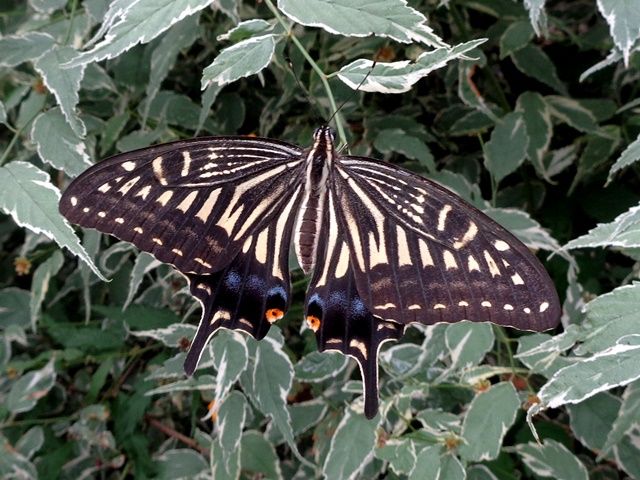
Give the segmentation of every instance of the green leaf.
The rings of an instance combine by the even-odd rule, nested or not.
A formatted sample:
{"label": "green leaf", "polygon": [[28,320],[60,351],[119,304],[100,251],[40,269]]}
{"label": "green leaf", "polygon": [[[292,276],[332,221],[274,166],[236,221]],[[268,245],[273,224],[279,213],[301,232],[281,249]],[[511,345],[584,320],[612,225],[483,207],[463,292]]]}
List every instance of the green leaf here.
{"label": "green leaf", "polygon": [[390,62],[377,62],[374,66],[372,61],[367,59],[358,59],[343,67],[337,73],[338,78],[353,89],[369,92],[392,93],[401,93],[409,91],[414,84],[433,71],[443,67],[449,62],[462,56],[486,41],[486,39],[480,39],[471,41],[451,47],[440,47],[435,50],[423,53],[413,62],[408,61]]}
{"label": "green leaf", "polygon": [[390,38],[403,43],[419,42],[436,47],[447,46],[427,25],[427,18],[418,11],[410,7],[403,0],[389,0],[382,2],[371,2],[367,0],[278,0],[278,7],[292,20],[305,26],[320,27],[331,33],[357,37],[364,37],[372,35]]}
{"label": "green leaf", "polygon": [[52,277],[56,275],[63,265],[64,258],[61,251],[56,250],[48,259],[38,266],[33,275],[31,287],[30,315],[31,317],[31,328],[35,333],[37,320],[40,314],[40,310],[45,297],[49,289],[49,283]]}
{"label": "green leaf", "polygon": [[530,469],[537,475],[544,478],[552,478],[558,480],[588,480],[588,473],[585,467],[574,454],[569,451],[565,446],[555,440],[547,439],[543,446],[535,443],[521,444],[515,447],[516,451],[521,457],[526,466]]}
{"label": "green leaf", "polygon": [[488,323],[478,323],[466,321],[462,321],[448,325],[445,332],[445,340],[452,362],[448,369],[450,371],[463,369],[480,363],[486,354],[493,346],[494,340],[493,327]]}
{"label": "green leaf", "polygon": [[380,420],[379,415],[372,420],[368,420],[365,416],[350,409],[346,409],[345,413],[335,432],[331,441],[329,452],[323,465],[322,471],[326,478],[356,478],[373,456],[377,435],[377,430]]}
{"label": "green leaf", "polygon": [[435,171],[435,162],[433,156],[425,142],[418,138],[409,134],[401,129],[384,129],[379,132],[374,142],[374,147],[382,153],[386,153],[395,152],[399,153],[407,158],[417,160],[425,164],[431,165],[430,171]]}
{"label": "green leaf", "polygon": [[[328,408],[326,403],[321,399],[293,404],[288,406],[289,413],[291,417],[291,424],[293,432],[296,437],[303,433],[323,420]],[[279,445],[285,441],[283,436],[277,427],[273,427],[273,424],[270,424],[267,433],[266,438],[275,445]]]}
{"label": "green leaf", "polygon": [[375,448],[375,457],[381,460],[389,462],[391,469],[398,475],[407,475],[413,470],[416,463],[416,451],[415,442],[408,438],[402,437],[398,439],[390,439],[381,447]]}
{"label": "green leaf", "polygon": [[257,35],[266,33],[268,31],[272,28],[272,24],[262,19],[257,18],[244,21],[241,22],[224,34],[218,36],[217,41],[225,41],[238,42]]}
{"label": "green leaf", "polygon": [[122,309],[126,309],[132,302],[146,274],[160,266],[162,263],[155,259],[152,255],[142,251],[136,258],[133,269],[131,273],[127,298]]}
{"label": "green leaf", "polygon": [[622,169],[627,167],[640,159],[640,134],[633,142],[629,144],[615,162],[610,171],[607,183],[611,182],[614,174],[615,174]]}
{"label": "green leaf", "polygon": [[566,249],[572,249],[594,247],[635,248],[640,247],[640,205],[636,205],[625,212],[616,217],[614,221],[606,224],[598,224],[595,228],[591,229],[588,233],[570,241],[563,247]]}
{"label": "green leaf", "polygon": [[511,112],[503,117],[492,132],[489,142],[486,143],[484,151],[485,165],[492,175],[497,183],[505,177],[517,169],[526,157],[529,140],[523,114],[519,112]]}
{"label": "green leaf", "polygon": [[616,46],[621,50],[625,65],[628,66],[632,48],[634,44],[640,37],[640,10],[633,0],[597,0],[598,8],[609,25],[611,35]]}
{"label": "green leaf", "polygon": [[608,390],[617,386],[623,386],[640,378],[640,335],[633,334],[621,338],[611,347],[563,368],[554,374],[538,393],[542,406],[537,405],[530,411],[533,415],[542,408],[553,408],[570,403],[578,403],[600,392]]}
{"label": "green leaf", "polygon": [[84,137],[86,133],[86,127],[75,110],[79,100],[80,84],[84,75],[85,65],[78,66],[71,68],[62,68],[61,65],[77,56],[77,51],[71,47],[60,47],[56,46],[43,55],[34,63],[34,67],[42,77],[44,83],[54,95],[71,130],[79,137]]}
{"label": "green leaf", "polygon": [[409,480],[435,479],[444,478],[440,476],[441,467],[440,462],[440,454],[441,446],[432,446],[424,449],[417,455],[414,468],[409,476]]}
{"label": "green leaf", "polygon": [[570,418],[570,423],[571,429],[577,439],[585,446],[595,451],[601,450],[607,438],[607,434],[611,429],[614,421],[619,411],[621,402],[619,398],[607,392],[603,392],[577,404],[566,405]]}
{"label": "green leaf", "polygon": [[0,208],[6,213],[10,214],[18,225],[25,227],[36,233],[41,233],[53,240],[60,246],[68,249],[86,263],[99,278],[106,281],[106,278],[102,275],[80,243],[68,222],[57,212],[57,206],[60,199],[60,191],[50,183],[48,174],[27,162],[14,161],[0,168]]}
{"label": "green leaf", "polygon": [[179,323],[175,323],[167,327],[148,330],[131,331],[131,334],[138,337],[149,337],[162,342],[167,346],[176,348],[180,347],[182,339],[189,339],[193,338],[196,332],[196,327],[192,325]]}
{"label": "green leaf", "polygon": [[204,69],[200,85],[203,90],[211,85],[223,86],[242,78],[257,74],[269,65],[274,54],[277,35],[268,34],[244,40],[222,50],[212,63]]}
{"label": "green leaf", "polygon": [[28,459],[31,459],[37,451],[38,452],[42,447],[45,440],[43,427],[39,426],[35,426],[30,429],[21,436],[15,446],[15,449]]}
{"label": "green leaf", "polygon": [[337,352],[329,352],[323,353],[315,351],[310,353],[302,358],[295,366],[295,379],[301,382],[320,382],[337,376],[345,369],[348,363],[348,358]]}
{"label": "green leaf", "polygon": [[630,433],[635,428],[637,428],[640,415],[640,381],[636,381],[627,386],[622,396],[622,403],[618,411],[614,422],[606,437],[606,442],[598,447],[602,451],[599,455],[601,457],[608,453],[615,445],[620,443],[625,435]]}
{"label": "green leaf", "polygon": [[112,10],[108,21],[105,17],[106,32],[102,28],[99,34],[104,34],[104,38],[100,41],[90,50],[79,55],[63,66],[70,67],[99,61],[116,57],[140,43],[144,44],[149,42],[181,20],[205,8],[211,4],[211,0],[139,0],[135,2],[126,2],[124,7]]}
{"label": "green leaf", "polygon": [[241,466],[243,471],[248,471],[254,473],[256,477],[261,477],[269,479],[278,479],[283,478],[278,457],[273,446],[268,442],[260,432],[254,431],[247,431],[242,435],[241,446]]}
{"label": "green leaf", "polygon": [[462,458],[470,462],[477,462],[497,459],[505,435],[515,421],[517,413],[520,407],[520,401],[517,393],[511,382],[502,382],[491,386],[489,390],[479,394],[475,397],[469,406],[462,427],[462,436],[466,442],[459,447],[459,452]]}
{"label": "green leaf", "polygon": [[73,130],[69,125],[60,109],[56,107],[39,115],[33,123],[31,131],[31,140],[35,142],[39,156],[45,162],[50,164],[56,168],[62,170],[70,176],[75,177],[92,165],[90,156],[87,152],[86,145],[83,141]]}
{"label": "green leaf", "polygon": [[215,378],[211,375],[201,375],[197,377],[192,377],[165,384],[157,388],[146,391],[144,395],[148,396],[178,392],[185,392],[198,391],[211,392],[215,387]]}
{"label": "green leaf", "polygon": [[54,367],[54,357],[40,370],[31,371],[19,378],[12,386],[6,398],[5,407],[14,414],[16,414],[29,411],[34,408],[38,400],[47,394],[55,384],[56,374]]}
{"label": "green leaf", "polygon": [[536,46],[530,44],[510,54],[512,61],[519,70],[524,74],[535,79],[552,88],[563,95],[567,95],[566,87],[558,77],[555,66],[551,60],[543,50]]}
{"label": "green leaf", "polygon": [[193,449],[176,449],[168,450],[155,458],[154,462],[159,469],[158,480],[164,480],[192,479],[199,478],[209,471],[209,466],[203,457],[194,450]]}
{"label": "green leaf", "polygon": [[547,31],[547,17],[545,12],[544,7],[546,0],[524,0],[524,4],[529,12],[529,16],[531,24],[537,36],[541,36],[543,32]]}
{"label": "green leaf", "polygon": [[484,209],[484,213],[491,217],[514,234],[526,245],[534,250],[541,249],[555,252],[560,250],[560,245],[539,223],[531,218],[528,213],[516,209],[496,208]]}
{"label": "green leaf", "polygon": [[1,100],[0,102],[0,124],[4,124],[7,125],[7,115],[6,108],[3,102]]}
{"label": "green leaf", "polygon": [[6,329],[12,326],[16,326],[25,329],[30,325],[30,303],[31,295],[29,291],[23,290],[16,287],[11,287],[0,290],[0,328]]}
{"label": "green leaf", "polygon": [[36,10],[41,13],[50,14],[57,10],[61,9],[66,6],[68,0],[29,0],[29,5]]}
{"label": "green leaf", "polygon": [[272,418],[275,424],[284,436],[288,444],[297,454],[297,448],[293,434],[289,412],[286,407],[288,394],[293,380],[293,367],[289,358],[282,350],[282,338],[279,332],[276,336],[278,341],[271,334],[259,342],[247,339],[255,350],[255,358],[252,366],[251,377],[252,385],[249,389],[243,381],[246,393],[264,415]]}
{"label": "green leaf", "polygon": [[146,87],[147,107],[148,108],[160,89],[162,83],[170,71],[173,67],[180,52],[186,50],[198,39],[200,34],[199,23],[199,13],[183,20],[178,23],[166,33],[160,41],[158,45],[153,51],[151,57],[149,81]]}
{"label": "green leaf", "polygon": [[542,160],[550,144],[553,131],[553,126],[548,106],[544,98],[536,92],[526,92],[521,94],[517,101],[517,111],[521,111],[529,141],[527,148],[527,156],[531,162],[540,168],[543,168]]}
{"label": "green leaf", "polygon": [[209,347],[217,372],[216,378],[215,399],[223,399],[231,389],[242,373],[248,365],[248,352],[245,340],[238,332],[226,330],[221,330],[210,343]]}
{"label": "green leaf", "polygon": [[596,119],[592,112],[583,106],[577,101],[571,98],[552,95],[548,95],[545,99],[550,108],[552,115],[576,129],[587,133],[596,131],[598,127]]}
{"label": "green leaf", "polygon": [[212,442],[212,461],[211,470],[214,478],[223,480],[230,479],[237,479],[240,472],[240,463],[242,448],[242,432],[245,424],[247,404],[246,399],[242,393],[236,391],[229,394],[224,400],[217,413],[216,423],[218,427],[216,436]]}
{"label": "green leaf", "polygon": [[36,32],[29,32],[13,36],[6,36],[0,39],[0,66],[13,67],[18,65],[26,61],[34,60],[40,57],[54,46],[55,40],[52,36],[46,33]]}
{"label": "green leaf", "polygon": [[504,59],[513,53],[523,48],[529,44],[534,35],[534,31],[530,23],[525,20],[519,20],[510,24],[503,33],[500,38],[500,59]]}

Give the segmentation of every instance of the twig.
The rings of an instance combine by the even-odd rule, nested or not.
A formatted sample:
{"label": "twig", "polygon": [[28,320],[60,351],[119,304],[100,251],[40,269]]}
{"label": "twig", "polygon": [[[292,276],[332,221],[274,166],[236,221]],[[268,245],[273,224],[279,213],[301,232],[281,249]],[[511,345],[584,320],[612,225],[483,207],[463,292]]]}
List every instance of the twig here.
{"label": "twig", "polygon": [[145,413],[144,418],[149,424],[163,433],[168,436],[174,438],[188,446],[196,450],[205,455],[209,456],[210,450],[200,445],[193,439],[165,425],[157,419]]}

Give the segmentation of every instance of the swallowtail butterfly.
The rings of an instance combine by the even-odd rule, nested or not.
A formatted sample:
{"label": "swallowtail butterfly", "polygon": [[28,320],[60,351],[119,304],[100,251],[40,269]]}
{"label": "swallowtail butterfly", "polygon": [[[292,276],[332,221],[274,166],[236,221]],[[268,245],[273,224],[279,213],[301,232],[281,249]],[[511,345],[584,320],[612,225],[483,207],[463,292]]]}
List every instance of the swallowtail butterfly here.
{"label": "swallowtail butterfly", "polygon": [[239,329],[261,340],[272,324],[283,317],[290,303],[289,253],[292,236],[298,261],[305,274],[312,274],[305,302],[305,321],[315,333],[320,351],[334,350],[353,357],[358,362],[364,384],[365,414],[371,419],[378,411],[378,351],[384,342],[398,339],[411,321],[428,325],[440,322],[487,321],[520,329],[542,331],[558,325],[561,307],[552,282],[538,259],[508,231],[443,187],[399,167],[365,157],[342,155],[335,150],[335,132],[326,125],[315,130],[312,147],[306,149],[274,139],[236,136],[200,138],[174,142],[116,155],[90,168],[71,183],[60,200],[60,212],[71,222],[117,236],[171,265],[187,277],[192,295],[202,304],[202,317],[185,362],[185,372],[191,376],[210,337],[220,328]]}

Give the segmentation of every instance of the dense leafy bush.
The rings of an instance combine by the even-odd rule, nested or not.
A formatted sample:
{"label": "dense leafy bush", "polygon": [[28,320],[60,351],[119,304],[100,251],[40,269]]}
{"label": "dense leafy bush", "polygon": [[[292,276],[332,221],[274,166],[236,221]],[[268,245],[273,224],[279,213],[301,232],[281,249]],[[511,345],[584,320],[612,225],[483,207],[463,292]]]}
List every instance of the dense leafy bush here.
{"label": "dense leafy bush", "polygon": [[[0,215],[0,475],[4,478],[314,478],[530,478],[578,479],[640,477],[640,284],[636,283],[640,246],[640,147],[639,59],[640,9],[631,0],[561,1],[459,0],[437,1],[287,0],[242,3],[238,0],[7,0],[0,14],[1,121]],[[70,179],[104,156],[156,143],[206,134],[254,133],[308,146],[313,129],[343,105],[334,118],[341,139],[352,151],[399,163],[444,184],[512,230],[545,261],[564,302],[563,328],[556,332],[528,335],[486,324],[463,323],[410,328],[400,343],[385,347],[381,356],[381,414],[370,422],[362,415],[361,386],[354,362],[338,354],[317,354],[313,333],[301,328],[305,278],[294,270],[294,303],[288,314],[261,343],[228,330],[215,336],[194,378],[186,379],[181,366],[199,314],[180,274],[130,246],[93,231],[75,231],[58,213],[57,200]]]}

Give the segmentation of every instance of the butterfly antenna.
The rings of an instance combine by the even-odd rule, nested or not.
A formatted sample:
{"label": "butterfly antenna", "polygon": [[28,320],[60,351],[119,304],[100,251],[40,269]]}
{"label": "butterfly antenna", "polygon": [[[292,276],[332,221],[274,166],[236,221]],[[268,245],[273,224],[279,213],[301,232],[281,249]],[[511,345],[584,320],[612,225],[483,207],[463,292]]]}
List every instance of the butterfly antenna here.
{"label": "butterfly antenna", "polygon": [[326,123],[328,125],[333,119],[342,109],[347,103],[351,101],[368,78],[373,71],[377,63],[377,60],[374,60],[372,64],[370,69],[358,85],[353,91],[350,96],[341,103],[331,116]]}
{"label": "butterfly antenna", "polygon": [[308,103],[312,108],[317,119],[324,122],[323,117],[312,98],[307,88],[302,84],[295,71],[291,59],[287,56],[285,56],[284,59],[288,66],[298,86],[303,93]]}

